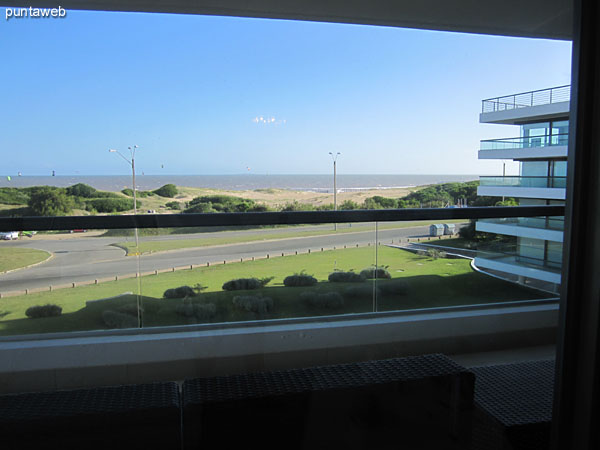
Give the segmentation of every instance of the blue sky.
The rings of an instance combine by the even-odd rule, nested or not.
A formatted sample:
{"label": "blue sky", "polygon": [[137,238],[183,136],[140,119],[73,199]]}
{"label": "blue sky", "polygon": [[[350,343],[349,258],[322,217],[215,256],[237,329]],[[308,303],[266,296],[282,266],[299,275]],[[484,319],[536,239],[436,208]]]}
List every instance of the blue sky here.
{"label": "blue sky", "polygon": [[478,124],[481,99],[570,83],[571,42],[486,36],[366,26],[236,18],[130,13],[69,12],[65,19],[5,19],[3,8],[0,17],[1,90],[0,147],[4,156],[2,175],[49,175],[53,169],[60,175],[96,175],[129,174],[128,165],[107,149],[116,148],[126,153],[128,145],[139,144],[135,166],[146,174],[330,173],[329,151],[342,153],[338,161],[339,173],[501,174],[502,162],[477,161],[479,139],[518,136],[518,129],[510,126]]}

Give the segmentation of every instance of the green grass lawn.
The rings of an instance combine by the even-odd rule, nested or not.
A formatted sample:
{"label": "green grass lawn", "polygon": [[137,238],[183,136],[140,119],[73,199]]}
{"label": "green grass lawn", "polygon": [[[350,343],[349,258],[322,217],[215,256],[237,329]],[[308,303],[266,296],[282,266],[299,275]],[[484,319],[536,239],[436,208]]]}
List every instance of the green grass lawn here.
{"label": "green grass lawn", "polygon": [[12,247],[8,248],[0,248],[0,273],[24,267],[44,261],[50,257],[50,253],[41,250],[26,248],[15,248]]}
{"label": "green grass lawn", "polygon": [[[360,232],[374,230],[374,224],[353,224],[352,227],[335,230],[307,230],[303,227],[295,227],[287,232],[272,233],[265,231],[258,234],[251,234],[235,236],[227,236],[227,231],[223,232],[224,236],[220,237],[188,239],[155,240],[149,241],[140,241],[137,249],[134,242],[127,242],[112,244],[115,246],[123,249],[130,255],[171,250],[229,244],[261,241],[277,239],[287,239],[301,237],[309,237]],[[414,221],[410,222],[396,223],[387,224],[385,223],[379,224],[379,230],[400,229],[428,225],[432,223],[428,221]],[[457,220],[456,223],[461,222]]]}
{"label": "green grass lawn", "polygon": [[[108,309],[115,311],[129,308],[138,300],[135,295],[95,302],[86,307],[86,301],[106,298],[127,292],[137,293],[140,281],[144,326],[174,325],[203,322],[225,322],[367,312],[373,311],[372,280],[361,283],[329,283],[326,278],[335,269],[360,271],[374,263],[374,249],[370,247],[329,251],[222,265],[146,276],[139,279],[128,279],[100,284],[0,299],[0,335],[7,335],[80,330],[107,329],[101,313]],[[544,298],[539,292],[498,280],[472,271],[468,259],[433,259],[397,249],[379,247],[378,264],[387,266],[393,280],[379,280],[378,311],[487,303]],[[185,300],[161,298],[165,290],[184,285],[193,286],[199,283],[208,288],[198,296],[190,299],[191,303],[216,305],[216,314],[207,321],[177,314],[176,309]],[[258,295],[272,298],[273,310],[265,314],[236,310],[231,302],[235,295]],[[345,303],[342,307],[331,309],[308,306],[300,299],[300,294],[307,291],[322,293],[336,291],[342,294]],[[259,290],[227,292],[221,289],[224,282],[241,277],[274,277],[267,287]],[[58,304],[64,309],[61,317],[33,319],[26,318],[25,311],[30,305]],[[320,280],[316,286],[304,288],[283,287],[283,278],[303,270]],[[384,289],[384,285],[400,282],[404,282],[400,294],[394,289]]]}

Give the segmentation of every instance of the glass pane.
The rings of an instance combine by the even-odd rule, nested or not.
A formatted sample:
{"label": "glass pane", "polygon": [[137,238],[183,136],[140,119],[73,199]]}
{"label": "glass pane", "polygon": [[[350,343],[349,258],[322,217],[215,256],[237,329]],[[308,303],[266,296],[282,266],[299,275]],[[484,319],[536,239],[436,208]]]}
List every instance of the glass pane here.
{"label": "glass pane", "polygon": [[[379,266],[382,270],[382,276],[377,283],[378,311],[385,311],[427,308],[449,307],[531,299],[546,298],[554,294],[534,290],[514,283],[516,276],[511,272],[501,273],[496,269],[487,269],[499,261],[511,261],[515,264],[516,246],[516,238],[512,236],[486,235],[475,231],[474,224],[462,221],[445,221],[438,223],[432,223],[428,227],[414,228],[410,237],[394,244],[382,241],[378,248],[378,258]],[[515,226],[515,223],[504,222],[518,219],[496,219],[498,224]],[[476,266],[478,259],[481,263],[481,267]]]}
{"label": "glass pane", "polygon": [[108,230],[79,230],[39,232],[23,232],[19,239],[4,243],[3,249],[12,253],[10,272],[2,275],[0,306],[0,335],[27,334],[120,328],[138,328],[141,318],[138,314],[139,295],[143,294],[139,276],[139,257],[125,255],[124,246],[135,248],[133,230],[127,230],[119,236]]}
{"label": "glass pane", "polygon": [[539,176],[543,177],[548,175],[548,161],[529,161],[527,162],[522,162],[520,168],[520,174],[523,176]]}

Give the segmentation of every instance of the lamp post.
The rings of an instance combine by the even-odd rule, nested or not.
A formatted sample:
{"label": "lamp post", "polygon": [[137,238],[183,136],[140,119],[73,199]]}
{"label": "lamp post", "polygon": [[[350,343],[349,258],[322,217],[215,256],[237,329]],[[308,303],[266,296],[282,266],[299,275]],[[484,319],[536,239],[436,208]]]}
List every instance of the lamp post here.
{"label": "lamp post", "polygon": [[[134,215],[137,215],[137,200],[136,195],[135,172],[135,152],[137,148],[138,150],[138,145],[134,145],[133,147],[129,146],[128,148],[130,152],[131,158],[130,160],[122,154],[117,150],[113,149],[109,149],[109,152],[116,153],[120,156],[131,166],[132,170],[132,185],[134,205]],[[135,226],[134,231],[135,237],[136,253],[138,249],[138,230]]]}
{"label": "lamp post", "polygon": [[[336,176],[336,164],[338,156],[342,153],[338,152],[334,153],[330,152],[328,153],[332,156],[333,164],[333,170],[334,192],[334,211],[337,211],[337,195]],[[337,230],[337,223],[334,223],[334,230]]]}

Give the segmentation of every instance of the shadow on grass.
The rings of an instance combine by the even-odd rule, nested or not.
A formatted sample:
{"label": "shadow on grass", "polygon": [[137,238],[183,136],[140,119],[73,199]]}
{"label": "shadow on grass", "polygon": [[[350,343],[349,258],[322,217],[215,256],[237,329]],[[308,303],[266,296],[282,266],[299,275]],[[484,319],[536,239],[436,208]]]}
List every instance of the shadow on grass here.
{"label": "shadow on grass", "polygon": [[[369,280],[362,283],[340,283],[322,282],[310,287],[295,287],[271,286],[251,291],[215,292],[205,293],[183,299],[166,299],[140,296],[143,326],[148,327],[205,323],[215,323],[307,317],[315,317],[327,315],[364,313],[373,311],[373,295],[375,288],[373,281]],[[449,276],[439,275],[425,275],[377,281],[377,311],[408,310],[418,308],[429,308],[548,298],[547,294],[473,272],[465,274]],[[119,328],[126,328],[137,322],[137,295],[126,294],[119,296],[87,302],[85,308],[56,317],[33,319],[19,319],[0,322],[0,335],[9,335],[106,329],[115,328],[115,321],[108,327],[105,312],[112,311],[115,317],[123,319]],[[272,306],[268,311],[260,312],[248,311],[235,306],[233,300],[237,295],[272,299]],[[306,301],[315,298],[335,301]]]}

